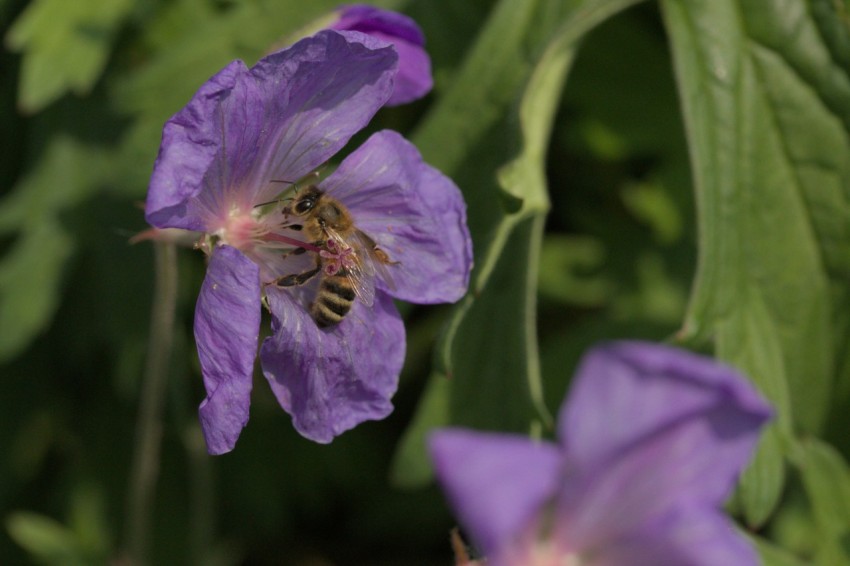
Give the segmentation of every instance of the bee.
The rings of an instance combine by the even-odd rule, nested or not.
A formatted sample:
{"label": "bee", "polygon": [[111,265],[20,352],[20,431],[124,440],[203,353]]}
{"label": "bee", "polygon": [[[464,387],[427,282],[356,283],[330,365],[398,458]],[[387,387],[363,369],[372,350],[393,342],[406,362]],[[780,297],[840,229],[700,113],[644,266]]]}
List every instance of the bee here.
{"label": "bee", "polygon": [[[304,284],[316,276],[320,277],[317,293],[310,307],[310,314],[319,327],[325,328],[338,324],[350,311],[356,298],[367,306],[373,305],[375,293],[375,278],[378,273],[385,283],[392,287],[392,279],[386,267],[395,264],[373,239],[357,228],[349,211],[340,201],[330,196],[313,184],[304,187],[284,209],[284,215],[297,218],[299,223],[290,224],[288,228],[302,231],[305,240],[321,250],[316,255],[316,266],[306,272],[279,277],[273,284],[284,287]],[[293,253],[303,253],[306,249],[300,248]]]}

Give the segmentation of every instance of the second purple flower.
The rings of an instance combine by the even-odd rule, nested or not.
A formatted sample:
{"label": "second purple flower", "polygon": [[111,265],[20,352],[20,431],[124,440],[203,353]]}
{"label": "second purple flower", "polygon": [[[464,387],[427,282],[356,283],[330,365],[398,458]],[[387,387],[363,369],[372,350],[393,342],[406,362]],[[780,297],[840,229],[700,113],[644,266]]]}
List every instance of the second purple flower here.
{"label": "second purple flower", "polygon": [[399,60],[392,43],[355,31],[322,31],[262,60],[249,70],[240,60],[231,63],[202,86],[187,106],[166,123],[146,202],[146,219],[156,228],[180,228],[203,233],[201,246],[211,257],[196,309],[195,333],[207,395],[199,410],[208,450],[215,454],[230,451],[247,422],[262,303],[271,310],[273,334],[262,343],[260,357],[264,374],[282,407],[291,414],[296,430],[313,441],[326,442],[363,421],[387,417],[404,357],[405,330],[391,299],[425,303],[454,302],[465,293],[472,259],[464,203],[455,183],[422,161],[417,149],[395,132],[379,131],[345,159],[329,177],[317,183],[310,174],[325,163],[390,99]]}

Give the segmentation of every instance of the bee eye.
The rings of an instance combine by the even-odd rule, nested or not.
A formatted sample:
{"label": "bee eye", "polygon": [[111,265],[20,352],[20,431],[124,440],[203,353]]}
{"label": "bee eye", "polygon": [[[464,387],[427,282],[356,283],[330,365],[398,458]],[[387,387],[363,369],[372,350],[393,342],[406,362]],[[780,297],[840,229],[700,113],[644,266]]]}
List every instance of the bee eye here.
{"label": "bee eye", "polygon": [[313,208],[314,204],[313,199],[305,199],[296,203],[294,208],[296,213],[300,215],[309,212]]}

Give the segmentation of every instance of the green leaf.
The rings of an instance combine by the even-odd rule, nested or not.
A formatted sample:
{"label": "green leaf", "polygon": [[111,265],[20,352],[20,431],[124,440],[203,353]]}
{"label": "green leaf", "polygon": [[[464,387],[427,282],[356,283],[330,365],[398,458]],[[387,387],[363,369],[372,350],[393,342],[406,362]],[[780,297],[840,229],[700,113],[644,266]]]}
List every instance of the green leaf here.
{"label": "green leaf", "polygon": [[19,106],[26,112],[36,112],[68,91],[83,95],[89,92],[105,67],[116,30],[133,6],[132,0],[89,0],[82,2],[70,2],[63,0],[34,0],[14,24],[5,38],[10,49],[24,53],[19,94]]}
{"label": "green leaf", "polygon": [[105,173],[110,161],[109,152],[104,149],[85,145],[65,134],[55,134],[44,153],[31,169],[0,202],[0,233],[6,233],[32,226],[46,217],[52,217],[88,198],[98,187],[98,182]]}
{"label": "green leaf", "polygon": [[0,362],[4,362],[16,355],[47,326],[59,304],[61,277],[66,262],[73,248],[71,239],[58,225],[48,219],[44,219],[35,225],[32,230],[21,232],[12,249],[0,260],[0,326],[15,331],[0,333]]}
{"label": "green leaf", "polygon": [[73,532],[65,526],[51,518],[39,514],[28,512],[17,512],[10,515],[6,520],[6,526],[10,537],[21,546],[39,563],[58,566],[63,564],[74,565],[81,565],[85,563],[82,558]]}
{"label": "green leaf", "polygon": [[392,462],[390,479],[393,484],[402,488],[413,488],[425,485],[431,481],[432,473],[427,448],[427,436],[430,431],[449,422],[449,410],[448,403],[450,382],[446,376],[438,373],[433,373],[429,378],[425,390],[422,395],[412,422],[408,427],[400,441]]}
{"label": "green leaf", "polygon": [[[465,190],[477,253],[470,294],[460,302],[438,348],[437,373],[448,376],[450,386],[433,395],[449,396],[448,400],[428,398],[434,406],[449,405],[449,423],[479,428],[538,434],[552,422],[543,401],[536,330],[537,277],[545,214],[550,210],[545,174],[545,155],[563,85],[573,57],[573,45],[582,35],[609,16],[635,2],[621,0],[602,2],[572,2],[558,23],[533,67],[525,74],[525,47],[538,41],[540,27],[530,25],[540,19],[552,30],[552,15],[562,8],[557,2],[500,2],[466,61],[457,82],[436,107],[415,137],[426,158],[448,172],[460,167],[487,130],[503,119],[509,100],[519,100],[517,129],[509,143],[521,149],[506,165],[477,163],[478,191]],[[399,483],[420,483],[430,475],[430,470],[417,470],[416,474],[396,468]],[[398,452],[405,455],[424,447],[414,445],[422,436],[410,432]],[[506,153],[503,148],[488,153],[490,158]],[[428,419],[428,425],[447,424]]]}
{"label": "green leaf", "polygon": [[[835,339],[831,316],[830,278],[847,273],[850,244],[848,219],[850,188],[850,83],[846,68],[837,63],[844,56],[833,51],[846,38],[806,9],[807,3],[781,0],[664,0],[661,5],[670,37],[691,154],[699,220],[699,265],[689,307],[680,337],[689,342],[717,341],[717,356],[747,372],[779,410],[777,428],[786,432],[793,426],[816,432],[824,423],[835,366]],[[743,496],[746,517],[757,523],[767,518],[778,500],[782,486],[781,459],[774,453],[782,444],[773,441],[774,448],[763,447],[754,466],[765,468],[755,475],[771,482],[773,496],[763,484],[760,497]],[[816,0],[810,4],[822,11],[827,4]],[[745,480],[744,491],[755,486]]]}
{"label": "green leaf", "polygon": [[850,471],[840,454],[829,445],[814,438],[801,441],[795,445],[791,454],[791,460],[800,473],[804,487],[809,499],[817,529],[815,535],[818,539],[817,556],[819,564],[850,564]]}
{"label": "green leaf", "polygon": [[51,321],[61,296],[61,280],[65,265],[74,247],[73,238],[62,228],[59,216],[92,195],[99,187],[110,160],[110,152],[93,146],[87,146],[68,136],[56,134],[42,156],[33,167],[0,202],[0,234],[10,234],[15,240],[0,258],[0,323],[6,328],[16,328],[15,332],[0,333],[0,362],[10,359],[24,349]]}
{"label": "green leaf", "polygon": [[82,565],[106,563],[109,552],[109,535],[106,524],[102,494],[100,490],[91,484],[75,484],[71,494],[69,522],[67,526],[47,516],[25,511],[13,513],[6,518],[6,526],[11,538],[21,546],[39,563],[58,566],[65,565]]}
{"label": "green leaf", "polygon": [[538,1],[518,2],[501,0],[494,9],[457,75],[457,79],[445,94],[441,96],[414,135],[413,140],[427,161],[447,174],[452,174],[462,163],[479,140],[503,115],[509,104],[513,101],[528,71],[523,51],[523,41],[533,17]]}
{"label": "green leaf", "polygon": [[601,243],[592,238],[580,236],[553,234],[544,237],[541,254],[538,288],[542,297],[564,303],[585,306],[601,306],[612,292],[611,282],[597,274],[585,275],[599,269],[604,261],[605,251]]}
{"label": "green leaf", "polygon": [[[574,55],[573,44],[595,25],[633,2],[578,2],[562,23],[531,73],[518,106],[520,154],[498,170],[498,181],[503,192],[522,203],[518,210],[497,216],[496,223],[487,230],[491,236],[483,252],[477,254],[478,267],[473,275],[471,294],[467,295],[450,322],[439,353],[443,372],[454,378],[451,406],[452,422],[474,427],[531,432],[551,423],[542,398],[536,328],[536,305],[537,277],[544,219],[549,209],[548,190],[545,175],[545,154],[562,89]],[[475,331],[487,327],[488,332]],[[470,352],[481,353],[471,357]]]}
{"label": "green leaf", "polygon": [[80,549],[89,556],[107,557],[110,545],[110,534],[107,525],[105,503],[103,494],[101,489],[92,484],[82,483],[74,487],[70,505],[68,523],[73,530]]}
{"label": "green leaf", "polygon": [[532,69],[553,37],[567,44],[575,43],[591,30],[610,17],[641,0],[575,0],[560,2],[538,0],[525,2],[503,0],[498,3],[458,72],[457,79],[426,116],[413,138],[426,160],[448,174],[452,174],[468,157],[471,151],[496,123],[502,120],[509,105],[516,102],[518,92],[528,79]]}
{"label": "green leaf", "polygon": [[788,551],[773,544],[767,540],[753,535],[748,535],[748,539],[753,543],[757,550],[762,561],[763,566],[803,566],[807,564]]}
{"label": "green leaf", "polygon": [[450,421],[455,424],[482,429],[530,433],[552,423],[543,402],[536,331],[536,279],[543,225],[542,214],[524,218],[513,226],[496,264],[488,275],[487,288],[474,300],[469,295],[459,311],[461,317],[452,321],[450,341],[443,344],[442,352],[448,364],[441,368],[452,380],[450,408]]}
{"label": "green leaf", "polygon": [[785,469],[783,455],[783,439],[788,442],[792,435],[789,394],[786,386],[785,369],[781,362],[780,342],[768,320],[768,315],[765,305],[756,295],[746,301],[750,308],[737,310],[718,324],[717,351],[720,357],[747,371],[761,391],[772,401],[776,411],[775,421],[766,427],[754,458],[743,474],[737,495],[747,522],[750,526],[758,526],[765,522],[777,504],[785,482]]}

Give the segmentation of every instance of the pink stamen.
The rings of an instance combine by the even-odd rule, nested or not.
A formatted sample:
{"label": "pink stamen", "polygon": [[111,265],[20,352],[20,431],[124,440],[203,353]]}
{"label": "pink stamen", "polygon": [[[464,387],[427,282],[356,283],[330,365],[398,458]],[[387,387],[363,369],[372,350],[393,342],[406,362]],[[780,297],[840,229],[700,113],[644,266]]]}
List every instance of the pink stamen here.
{"label": "pink stamen", "polygon": [[354,265],[353,250],[350,246],[340,252],[336,251],[340,248],[335,240],[328,240],[326,243],[327,250],[321,250],[319,253],[321,257],[330,260],[325,269],[326,275],[334,275],[344,267],[351,267]]}

